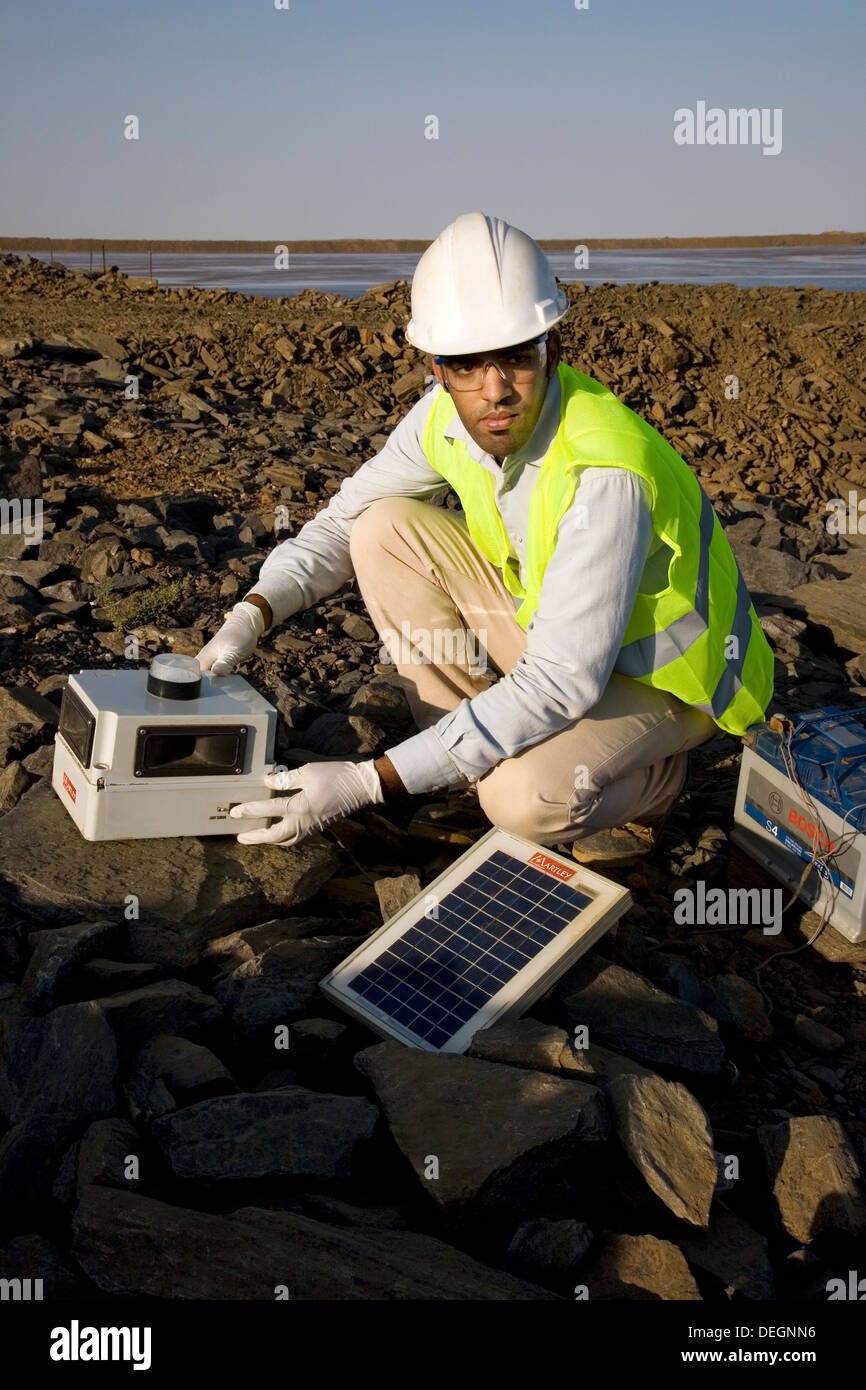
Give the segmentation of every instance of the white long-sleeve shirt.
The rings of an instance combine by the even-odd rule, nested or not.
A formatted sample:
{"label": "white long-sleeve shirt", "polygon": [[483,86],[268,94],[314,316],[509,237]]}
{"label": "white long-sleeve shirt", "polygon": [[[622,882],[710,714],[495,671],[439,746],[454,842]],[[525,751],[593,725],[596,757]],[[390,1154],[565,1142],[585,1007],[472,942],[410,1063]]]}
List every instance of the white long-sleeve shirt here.
{"label": "white long-sleeve shirt", "polygon": [[[597,703],[615,666],[637,590],[654,592],[665,587],[670,550],[653,534],[648,489],[632,470],[585,466],[580,472],[574,502],[560,523],[553,554],[546,568],[539,603],[527,630],[527,646],[515,667],[495,684],[442,717],[436,724],[388,750],[388,755],[408,792],[417,794],[473,782],[497,764],[574,723]],[[354,575],[348,544],[353,522],[374,500],[395,495],[431,500],[448,488],[442,477],[429,464],[422,446],[427,415],[442,388],[437,385],[419,400],[394,429],[382,451],[347,478],[325,508],[293,537],[280,543],[265,559],[253,590],[268,600],[275,624],[328,596]],[[560,386],[555,373],[548,385],[540,417],[528,442],[499,464],[473,441],[456,415],[447,433],[464,441],[471,456],[494,475],[497,504],[515,556],[525,565],[530,494],[560,419]]]}

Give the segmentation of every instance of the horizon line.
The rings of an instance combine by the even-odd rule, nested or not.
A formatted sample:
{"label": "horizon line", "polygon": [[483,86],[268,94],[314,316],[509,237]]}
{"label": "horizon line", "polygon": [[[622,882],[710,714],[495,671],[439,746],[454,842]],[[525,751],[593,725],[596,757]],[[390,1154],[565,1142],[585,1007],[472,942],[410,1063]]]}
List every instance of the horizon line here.
{"label": "horizon line", "polygon": [[[276,246],[285,246],[290,253],[374,253],[410,254],[424,251],[434,239],[402,238],[315,238],[275,241],[257,239],[125,238],[0,236],[0,251],[95,251],[103,249],[121,254],[127,252],[202,253],[273,254]],[[589,237],[578,243],[572,238],[535,238],[543,251],[568,251],[579,245],[591,249],[715,248],[832,245],[866,245],[866,232],[849,232],[837,230],[818,233],[782,233],[762,235],[621,238]]]}

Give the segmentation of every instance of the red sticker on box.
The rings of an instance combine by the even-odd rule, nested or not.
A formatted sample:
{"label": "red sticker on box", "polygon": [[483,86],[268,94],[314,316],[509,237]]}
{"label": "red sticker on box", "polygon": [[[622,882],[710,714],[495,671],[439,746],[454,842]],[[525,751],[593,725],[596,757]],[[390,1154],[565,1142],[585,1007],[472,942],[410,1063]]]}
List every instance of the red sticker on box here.
{"label": "red sticker on box", "polygon": [[570,879],[576,871],[575,867],[569,868],[549,858],[538,851],[529,859],[528,863],[538,867],[551,875],[563,880]]}
{"label": "red sticker on box", "polygon": [[64,788],[70,796],[74,803],[76,799],[76,789],[65,771],[62,779]]}

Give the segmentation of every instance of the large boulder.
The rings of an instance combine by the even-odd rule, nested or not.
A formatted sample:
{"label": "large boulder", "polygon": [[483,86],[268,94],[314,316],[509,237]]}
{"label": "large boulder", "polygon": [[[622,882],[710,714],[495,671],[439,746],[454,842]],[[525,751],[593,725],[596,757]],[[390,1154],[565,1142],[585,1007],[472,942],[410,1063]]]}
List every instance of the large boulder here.
{"label": "large boulder", "polygon": [[603,1096],[583,1083],[455,1054],[429,1053],[388,1041],[357,1054],[355,1064],[370,1081],[384,1111],[393,1138],[411,1166],[422,1188],[448,1215],[484,1216],[528,1213],[555,1178],[579,1164],[585,1146],[605,1139],[609,1127]]}
{"label": "large boulder", "polygon": [[176,1177],[213,1181],[254,1180],[297,1178],[324,1180],[350,1177],[357,1147],[371,1138],[379,1114],[374,1106],[363,1097],[330,1095],[313,1092],[296,1085],[284,1089],[219,1097],[202,1101],[159,1119],[153,1126],[153,1135]]}
{"label": "large boulder", "polygon": [[571,1026],[586,1025],[590,1041],[623,1052],[646,1064],[661,1064],[687,1072],[715,1075],[720,1072],[723,1054],[716,1021],[703,1011],[659,989],[642,976],[615,964],[594,952],[588,952],[561,980],[558,989]]}
{"label": "large boulder", "polygon": [[837,1118],[827,1115],[810,1115],[790,1118],[778,1124],[761,1127],[757,1133],[764,1152],[779,1220],[790,1236],[806,1246],[827,1231],[857,1237],[866,1235],[866,1199],[864,1195],[863,1176],[854,1150]]}
{"label": "large boulder", "polygon": [[405,1300],[548,1300],[556,1295],[486,1265],[428,1235],[387,1230],[366,1231],[330,1225],[293,1213],[244,1207],[227,1216],[189,1210],[150,1199],[94,1187],[84,1194],[74,1220],[73,1254],[84,1270],[104,1292],[172,1299],[211,1300]]}
{"label": "large boulder", "polygon": [[243,846],[232,836],[86,842],[48,783],[40,782],[24,795],[12,811],[0,819],[0,856],[5,882],[0,881],[0,894],[54,927],[67,913],[70,924],[83,918],[112,919],[126,912],[128,895],[135,895],[137,917],[131,918],[128,957],[139,962],[158,962],[168,969],[189,970],[196,964],[202,943],[221,932],[287,911],[312,897],[335,872],[338,862],[335,850],[322,836],[312,835],[296,846]]}

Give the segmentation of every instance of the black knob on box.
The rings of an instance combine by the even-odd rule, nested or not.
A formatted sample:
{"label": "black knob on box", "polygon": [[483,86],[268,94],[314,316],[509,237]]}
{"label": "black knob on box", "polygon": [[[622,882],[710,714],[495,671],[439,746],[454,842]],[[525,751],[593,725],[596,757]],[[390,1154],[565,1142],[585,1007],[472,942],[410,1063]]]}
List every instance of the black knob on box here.
{"label": "black knob on box", "polygon": [[199,697],[201,689],[201,672],[197,658],[178,654],[164,653],[153,656],[147,676],[146,688],[149,693],[163,699],[180,700],[193,700]]}

